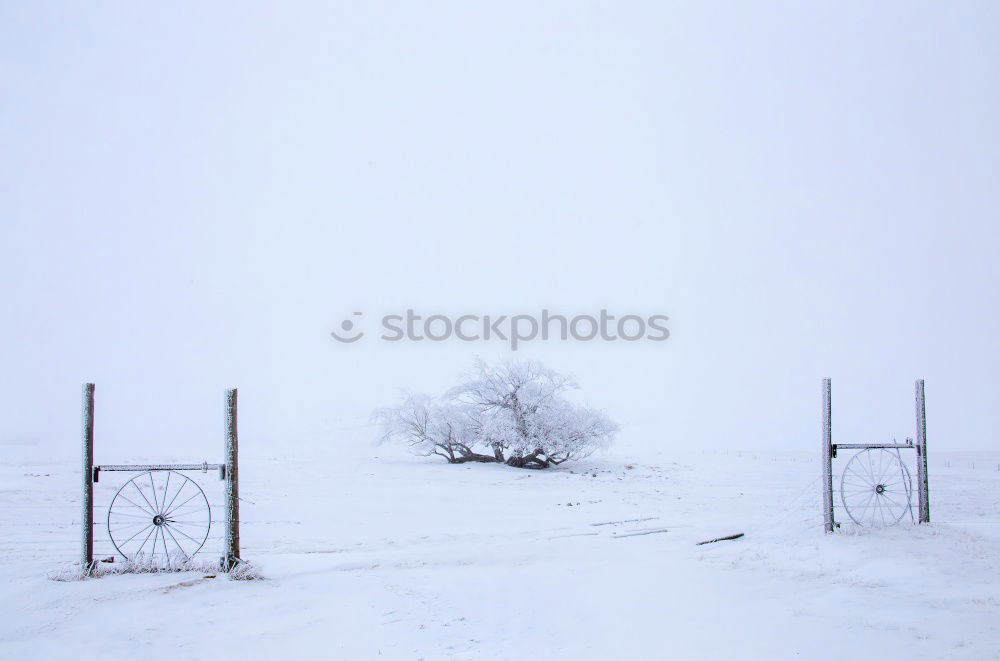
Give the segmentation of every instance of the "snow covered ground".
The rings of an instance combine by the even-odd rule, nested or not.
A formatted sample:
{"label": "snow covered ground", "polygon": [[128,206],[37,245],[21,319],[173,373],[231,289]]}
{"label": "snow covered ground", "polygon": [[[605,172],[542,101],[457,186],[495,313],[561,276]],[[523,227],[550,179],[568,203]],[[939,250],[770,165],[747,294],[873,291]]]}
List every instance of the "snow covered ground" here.
{"label": "snow covered ground", "polygon": [[[822,535],[817,453],[707,452],[686,454],[639,450],[624,440],[613,452],[548,471],[526,471],[494,465],[450,465],[345,438],[332,443],[290,444],[264,452],[246,440],[241,459],[244,555],[260,567],[267,580],[239,582],[200,573],[113,576],[83,581],[57,582],[50,577],[76,560],[79,534],[78,462],[69,443],[52,452],[50,443],[8,440],[0,448],[0,582],[0,658],[89,658],[582,659],[598,658],[759,659],[1000,659],[1000,454],[931,453],[932,525]],[[105,475],[97,487],[97,521],[123,475]],[[198,461],[215,457],[109,456],[98,448],[98,462],[143,460]],[[214,506],[220,502],[221,484],[198,474]],[[742,539],[697,547],[697,541],[743,531]],[[105,529],[97,527],[98,556],[110,555]],[[218,555],[218,529],[213,529],[207,557]]]}

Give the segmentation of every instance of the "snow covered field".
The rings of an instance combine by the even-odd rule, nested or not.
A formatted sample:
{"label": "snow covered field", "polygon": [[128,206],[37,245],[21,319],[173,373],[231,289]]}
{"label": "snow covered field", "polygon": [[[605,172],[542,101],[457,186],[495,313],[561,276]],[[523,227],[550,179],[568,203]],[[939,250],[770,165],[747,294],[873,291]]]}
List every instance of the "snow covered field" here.
{"label": "snow covered field", "polygon": [[[244,555],[262,568],[267,580],[242,583],[200,573],[117,576],[63,583],[50,577],[76,558],[79,532],[77,461],[45,453],[38,443],[8,443],[3,448],[0,481],[0,548],[4,554],[0,658],[126,657],[157,658],[390,658],[683,658],[687,659],[1000,658],[1000,455],[932,454],[932,524],[823,537],[818,500],[818,463],[812,453],[707,452],[679,455],[629,451],[627,442],[612,453],[542,472],[493,465],[450,465],[363,443],[316,446],[308,453],[279,452],[242,458]],[[123,475],[102,477],[97,494],[97,521]],[[744,531],[742,539],[697,547],[696,541]],[[198,476],[214,505],[220,500],[219,482]],[[105,529],[98,527],[98,554],[109,555]],[[217,556],[217,529],[204,552]]]}

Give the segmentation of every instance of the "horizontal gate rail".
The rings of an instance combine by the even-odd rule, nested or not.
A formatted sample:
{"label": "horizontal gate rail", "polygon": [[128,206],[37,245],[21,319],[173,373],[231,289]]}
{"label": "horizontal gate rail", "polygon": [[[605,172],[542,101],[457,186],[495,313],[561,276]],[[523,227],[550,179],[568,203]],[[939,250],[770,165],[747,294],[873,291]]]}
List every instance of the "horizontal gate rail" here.
{"label": "horizontal gate rail", "polygon": [[101,472],[136,472],[159,471],[201,471],[206,473],[210,470],[218,471],[220,479],[226,479],[226,465],[203,462],[199,464],[121,464],[96,465],[93,467],[92,482],[99,482],[99,476]]}

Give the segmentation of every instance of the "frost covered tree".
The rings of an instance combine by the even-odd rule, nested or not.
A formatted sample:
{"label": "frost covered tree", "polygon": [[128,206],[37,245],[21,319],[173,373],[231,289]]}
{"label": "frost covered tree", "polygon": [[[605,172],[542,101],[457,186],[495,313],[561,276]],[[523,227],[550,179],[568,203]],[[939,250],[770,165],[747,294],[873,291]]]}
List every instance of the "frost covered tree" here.
{"label": "frost covered tree", "polygon": [[400,403],[394,407],[377,410],[373,417],[382,426],[382,442],[400,442],[408,444],[415,452],[424,456],[438,455],[453,463],[463,463],[469,461],[481,461],[490,462],[495,460],[493,456],[476,454],[472,449],[476,442],[472,421],[465,409],[451,402],[438,402],[426,395],[405,395]]}
{"label": "frost covered tree", "polygon": [[406,443],[423,455],[437,454],[451,463],[478,462],[502,462],[511,466],[527,468],[546,468],[571,459],[579,459],[611,443],[619,427],[601,411],[571,402],[564,395],[578,386],[572,378],[554,372],[535,361],[506,361],[492,366],[478,360],[473,369],[464,375],[459,384],[438,400],[425,396],[407,395],[397,406],[375,412],[381,425],[383,441]]}

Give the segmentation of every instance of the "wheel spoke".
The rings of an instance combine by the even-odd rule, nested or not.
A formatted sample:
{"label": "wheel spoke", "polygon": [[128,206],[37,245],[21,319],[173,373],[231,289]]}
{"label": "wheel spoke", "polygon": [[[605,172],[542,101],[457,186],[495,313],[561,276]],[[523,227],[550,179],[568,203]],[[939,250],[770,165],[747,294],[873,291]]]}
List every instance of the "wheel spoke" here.
{"label": "wheel spoke", "polygon": [[[138,556],[145,544],[153,533],[155,533],[155,526],[152,526],[154,529],[150,531],[150,532],[144,540],[137,550],[134,555]],[[154,541],[154,547],[155,545],[155,539]]]}
{"label": "wheel spoke", "polygon": [[169,504],[164,508],[164,516],[166,512],[168,512],[170,508],[176,500],[179,495],[184,489],[187,485],[190,480],[185,479],[185,480],[175,493]]}
{"label": "wheel spoke", "polygon": [[[126,503],[116,505],[118,509],[129,508],[138,509],[144,512],[148,512],[148,508],[140,504],[137,504],[130,501]],[[126,498],[122,493],[117,495],[125,502]]]}
{"label": "wheel spoke", "polygon": [[171,475],[173,471],[168,471],[167,476],[166,483],[161,501],[161,507],[159,514],[163,514],[165,507],[162,507],[166,502],[166,498],[168,494]]}
{"label": "wheel spoke", "polygon": [[189,535],[188,535],[178,528],[177,527],[176,532],[177,532],[185,537],[189,539],[193,542],[197,544],[199,544],[199,542],[195,539]]}
{"label": "wheel spoke", "polygon": [[193,529],[192,532],[199,532],[208,528],[208,522],[204,521],[201,522],[197,521],[175,520],[167,520],[168,525],[177,525],[187,529]]}
{"label": "wheel spoke", "polygon": [[203,511],[205,508],[203,503],[196,502],[188,505],[186,510],[181,511],[184,506],[179,506],[170,511],[168,516],[185,516],[198,511]]}
{"label": "wheel spoke", "polygon": [[114,512],[114,516],[120,516],[134,518],[138,518],[144,520],[149,520],[150,518],[148,515],[146,516],[124,512],[118,512]]}
{"label": "wheel spoke", "polygon": [[865,461],[861,463],[861,468],[866,470],[869,479],[874,483],[874,477],[873,472],[871,466],[871,459],[869,455],[865,452]]}
{"label": "wheel spoke", "polygon": [[148,512],[151,516],[156,514],[155,510],[151,510],[136,503],[120,492],[116,494],[129,503],[145,512]]}
{"label": "wheel spoke", "polygon": [[155,511],[158,515],[160,512],[160,507],[159,502],[157,498],[155,484],[153,478],[153,474],[150,470],[150,472],[146,474],[149,476],[149,481],[150,481]]}
{"label": "wheel spoke", "polygon": [[160,526],[160,532],[161,542],[163,547],[164,557],[168,568],[172,567],[171,566],[171,561],[170,554],[167,548],[165,531],[163,526]]}
{"label": "wheel spoke", "polygon": [[861,484],[868,486],[873,486],[874,482],[870,480],[870,479],[859,473],[858,473],[856,469],[852,469],[849,464],[848,470],[853,473],[862,481]]}
{"label": "wheel spoke", "polygon": [[899,508],[902,506],[890,497],[884,492],[882,495],[884,499],[893,505],[894,507]]}
{"label": "wheel spoke", "polygon": [[153,524],[151,523],[147,525],[147,526],[136,533],[123,542],[122,545],[126,544],[133,539],[139,535],[143,532],[148,528],[153,526]]}
{"label": "wheel spoke", "polygon": [[183,506],[195,498],[199,495],[203,495],[199,492],[194,494],[189,498],[179,505],[178,505],[173,509],[166,513],[164,516],[167,516]]}
{"label": "wheel spoke", "polygon": [[148,499],[144,493],[139,487],[135,481],[135,479],[130,480],[130,484],[134,487],[136,491],[138,491],[145,501],[149,506],[154,514],[157,513],[156,508],[150,503]]}
{"label": "wheel spoke", "polygon": [[170,529],[167,525],[166,529],[169,534],[177,547],[181,552],[186,562],[190,558],[186,551],[178,542],[172,531]]}
{"label": "wheel spoke", "polygon": [[127,529],[133,529],[137,526],[142,527],[150,524],[148,519],[145,521],[141,521],[113,522],[113,525],[116,530]]}
{"label": "wheel spoke", "polygon": [[862,512],[862,517],[863,517],[870,512],[869,507],[874,497],[874,490],[861,508]]}

